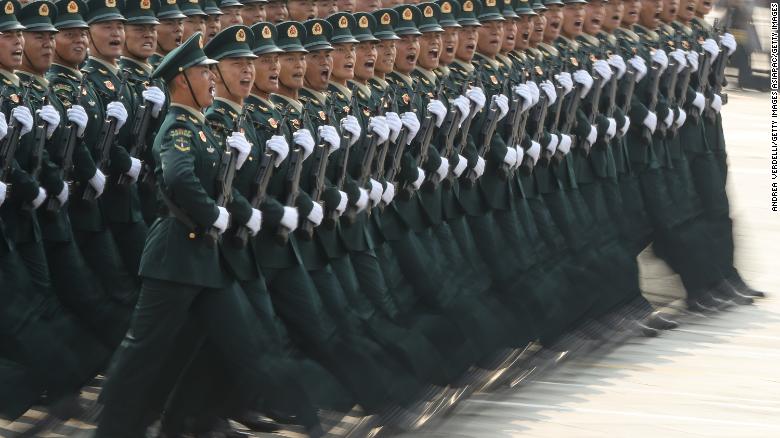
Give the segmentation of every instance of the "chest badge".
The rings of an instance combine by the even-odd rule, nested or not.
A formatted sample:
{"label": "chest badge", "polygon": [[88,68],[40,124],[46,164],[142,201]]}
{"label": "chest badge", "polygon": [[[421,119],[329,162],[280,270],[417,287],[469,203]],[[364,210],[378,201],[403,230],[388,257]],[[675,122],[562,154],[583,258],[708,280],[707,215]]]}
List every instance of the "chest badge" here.
{"label": "chest badge", "polygon": [[10,97],[11,101],[16,104],[20,103],[19,102],[19,96],[16,94],[11,94]]}
{"label": "chest badge", "polygon": [[203,131],[199,131],[199,136],[202,141],[207,141],[207,138],[204,132]]}
{"label": "chest badge", "polygon": [[402,96],[403,103],[408,105],[410,101],[410,98],[408,94],[406,93],[405,92]]}
{"label": "chest badge", "polygon": [[325,112],[321,110],[318,113],[319,116],[321,120],[326,121],[327,118]]}
{"label": "chest badge", "polygon": [[301,128],[300,127],[301,123],[299,119],[293,119],[290,121],[293,126],[296,130]]}
{"label": "chest badge", "polygon": [[497,77],[494,75],[490,75],[490,79],[492,84],[497,85],[499,83]]}
{"label": "chest badge", "polygon": [[114,84],[110,81],[104,81],[104,84],[109,90],[114,91],[115,89]]}
{"label": "chest badge", "polygon": [[268,121],[269,125],[274,129],[276,129],[278,126],[278,122],[273,118],[269,118]]}
{"label": "chest badge", "polygon": [[367,108],[363,108],[362,113],[363,111],[364,116],[369,117],[371,113],[369,109]]}

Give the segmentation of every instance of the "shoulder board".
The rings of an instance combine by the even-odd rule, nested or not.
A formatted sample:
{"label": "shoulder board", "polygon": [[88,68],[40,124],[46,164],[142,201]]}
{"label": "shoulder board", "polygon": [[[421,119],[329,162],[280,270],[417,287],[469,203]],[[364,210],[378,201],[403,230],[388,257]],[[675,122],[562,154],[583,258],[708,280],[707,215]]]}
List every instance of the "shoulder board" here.
{"label": "shoulder board", "polygon": [[175,120],[180,121],[187,121],[187,116],[184,114],[180,114],[175,117]]}
{"label": "shoulder board", "polygon": [[11,81],[6,78],[2,78],[3,82],[4,85],[8,85],[9,86],[13,84]]}

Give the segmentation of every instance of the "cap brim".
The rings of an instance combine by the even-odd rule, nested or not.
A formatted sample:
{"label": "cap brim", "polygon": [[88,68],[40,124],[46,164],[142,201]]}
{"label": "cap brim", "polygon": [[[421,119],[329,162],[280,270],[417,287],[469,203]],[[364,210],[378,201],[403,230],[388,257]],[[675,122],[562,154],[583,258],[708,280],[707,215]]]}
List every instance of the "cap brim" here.
{"label": "cap brim", "polygon": [[461,27],[460,25],[457,21],[453,20],[445,20],[439,22],[440,26],[444,28],[451,27]]}
{"label": "cap brim", "polygon": [[36,24],[34,25],[26,26],[24,30],[26,32],[51,32],[55,33],[60,31],[50,24]]}
{"label": "cap brim", "polygon": [[212,8],[204,10],[205,13],[210,16],[215,15],[224,15],[224,13],[219,9],[217,8],[211,9]]}
{"label": "cap brim", "polygon": [[321,42],[316,42],[318,43],[309,44],[304,46],[305,50],[309,51],[310,52],[324,50],[334,50],[334,49],[329,43]]}
{"label": "cap brim", "polygon": [[462,19],[459,19],[458,22],[461,26],[481,26],[481,23],[477,20],[473,18],[466,18]]}
{"label": "cap brim", "polygon": [[355,39],[359,42],[374,42],[379,41],[374,35],[366,34],[362,34],[364,35],[359,35],[355,36]]}
{"label": "cap brim", "polygon": [[239,50],[228,51],[223,54],[219,59],[238,58],[249,58],[254,59],[258,57],[251,51],[244,49],[237,49]]}
{"label": "cap brim", "polygon": [[505,18],[519,18],[519,15],[514,11],[510,11],[512,12],[502,12],[502,16]]}
{"label": "cap brim", "polygon": [[283,50],[276,46],[265,46],[263,47],[258,49],[254,49],[253,52],[254,54],[259,56],[262,55],[276,53],[281,53],[284,51]]}
{"label": "cap brim", "polygon": [[515,10],[515,11],[519,16],[528,15],[539,15],[533,10],[528,9],[525,9],[521,10]]}
{"label": "cap brim", "polygon": [[438,32],[444,32],[443,28],[437,24],[435,25],[426,25],[420,26],[418,27],[419,31],[423,33]]}
{"label": "cap brim", "polygon": [[330,39],[331,44],[337,44],[354,43],[358,43],[359,41],[350,35],[349,37],[334,37]]}
{"label": "cap brim", "polygon": [[377,39],[382,40],[400,40],[400,36],[399,38],[394,32],[377,32],[373,34]]}
{"label": "cap brim", "polygon": [[138,18],[133,18],[127,19],[126,24],[149,25],[159,25],[160,23],[157,18],[151,17],[136,17]]}
{"label": "cap brim", "polygon": [[479,21],[505,21],[504,17],[498,14],[491,14],[487,15],[478,17]]}
{"label": "cap brim", "polygon": [[417,29],[397,29],[399,30],[395,30],[396,35],[402,36],[413,35],[419,36],[423,34]]}
{"label": "cap brim", "polygon": [[185,15],[179,11],[172,11],[170,12],[166,12],[157,14],[157,19],[160,20],[164,20],[185,19],[186,17],[186,15]]}
{"label": "cap brim", "polygon": [[187,68],[195,66],[207,66],[214,65],[219,63],[219,61],[213,59],[207,58],[203,58],[203,59],[188,67]]}
{"label": "cap brim", "polygon": [[78,28],[83,29],[87,29],[89,26],[85,21],[81,20],[69,20],[54,24],[59,30],[70,29],[76,29]]}
{"label": "cap brim", "polygon": [[291,44],[289,45],[278,45],[278,47],[283,50],[282,51],[287,53],[294,52],[299,52],[308,53],[308,50],[307,50],[302,46],[298,44]]}
{"label": "cap brim", "polygon": [[90,18],[87,22],[89,25],[108,21],[116,21],[127,22],[126,18],[120,14],[114,12],[103,14]]}
{"label": "cap brim", "polygon": [[20,23],[18,21],[14,21],[12,22],[4,23],[0,24],[0,32],[14,31],[19,30],[25,30],[25,26],[24,26]]}

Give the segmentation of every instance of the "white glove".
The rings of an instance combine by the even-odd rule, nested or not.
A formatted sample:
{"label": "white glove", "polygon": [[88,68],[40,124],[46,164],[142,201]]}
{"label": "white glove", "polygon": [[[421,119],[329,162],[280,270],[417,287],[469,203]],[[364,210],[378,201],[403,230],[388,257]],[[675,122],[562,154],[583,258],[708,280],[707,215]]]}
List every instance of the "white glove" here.
{"label": "white glove", "polygon": [[583,87],[580,94],[580,98],[584,98],[588,93],[593,84],[593,78],[590,73],[581,69],[576,71],[573,75],[573,79],[575,83],[581,84]]}
{"label": "white glove", "polygon": [[677,49],[671,52],[670,52],[669,56],[674,59],[677,64],[677,72],[678,74],[686,67],[687,63],[685,52],[679,49]]}
{"label": "white glove", "polygon": [[250,235],[255,236],[259,232],[262,226],[262,213],[259,209],[252,208],[252,213],[249,220],[247,221],[246,226],[250,231]]}
{"label": "white glove", "polygon": [[293,133],[293,143],[299,146],[303,149],[303,159],[305,160],[312,152],[315,144],[312,135],[308,129],[300,129]]}
{"label": "white glove", "polygon": [[571,149],[572,141],[571,137],[570,136],[565,134],[561,134],[561,139],[558,145],[558,151],[565,155],[568,154]]}
{"label": "white glove", "polygon": [[136,182],[140,173],[142,167],[142,163],[139,159],[134,157],[130,157],[131,163],[130,169],[126,173],[131,179],[133,184]]}
{"label": "white glove", "polygon": [[345,212],[348,202],[348,194],[342,191],[338,191],[340,198],[337,206],[336,207],[336,211],[339,217],[340,216]]}
{"label": "white glove", "polygon": [[508,114],[509,108],[507,95],[499,94],[493,97],[500,111],[498,119],[500,121]]}
{"label": "white glove", "polygon": [[397,113],[393,112],[386,112],[385,117],[388,127],[390,130],[390,140],[394,142],[396,141],[399,135],[403,125],[400,117]]}
{"label": "white glove", "polygon": [[227,145],[231,148],[235,150],[234,153],[237,153],[236,168],[238,170],[242,167],[248,156],[251,151],[251,145],[246,139],[243,133],[239,132],[233,132],[226,140]]}
{"label": "white glove", "polygon": [[313,202],[312,206],[312,210],[310,212],[307,216],[307,220],[312,223],[316,226],[319,226],[322,221],[323,217],[323,210],[321,205],[317,202]]}
{"label": "white glove", "polygon": [[542,91],[547,95],[548,102],[548,107],[552,105],[556,102],[557,96],[556,92],[555,87],[549,80],[545,80],[539,86]]}
{"label": "white glove", "polygon": [[361,212],[367,208],[369,200],[369,195],[367,190],[363,188],[359,188],[359,195],[358,199],[355,204],[358,209],[359,212]]}
{"label": "white glove", "polygon": [[359,139],[362,131],[360,124],[356,117],[352,115],[346,115],[341,121],[342,130],[345,130],[351,134],[350,142],[350,146],[354,145]]}
{"label": "white glove", "polygon": [[666,126],[667,129],[671,127],[671,126],[674,121],[673,110],[672,112],[671,110],[667,112],[667,115],[663,121],[663,122]]}
{"label": "white glove", "polygon": [[41,109],[37,111],[38,116],[46,123],[46,139],[50,138],[59,125],[61,118],[59,112],[51,105],[44,105]]}
{"label": "white glove", "polygon": [[710,104],[710,107],[717,113],[721,112],[722,104],[722,99],[720,95],[716,94],[714,94],[712,100]]}
{"label": "white glove", "polygon": [[388,126],[384,116],[376,116],[369,119],[368,129],[372,131],[378,138],[376,143],[380,144],[384,143],[388,138],[390,134],[390,130]]}
{"label": "white glove", "polygon": [[459,154],[458,155],[458,162],[454,168],[453,173],[456,177],[460,177],[465,170],[468,164],[468,162],[466,158]]}
{"label": "white glove", "polygon": [[733,35],[729,33],[725,33],[725,34],[721,36],[721,45],[729,50],[727,56],[731,56],[737,48],[737,43]]}
{"label": "white glove", "polygon": [[531,92],[527,84],[519,84],[513,88],[513,92],[521,98],[522,102],[521,111],[525,111],[533,106],[533,100]]}
{"label": "white glove", "polygon": [[[7,190],[7,185],[1,181],[0,182],[0,205],[1,207],[6,198]],[[1,117],[4,118],[4,117],[5,116]]]}
{"label": "white glove", "polygon": [[142,92],[142,98],[152,104],[151,112],[152,118],[158,118],[159,115],[162,108],[165,103],[166,97],[164,92],[159,88],[155,86],[151,86]]}
{"label": "white glove", "polygon": [[624,122],[621,128],[621,136],[625,136],[630,126],[630,119],[628,116],[624,116]]}
{"label": "white glove", "polygon": [[221,206],[217,206],[218,210],[218,216],[212,225],[213,227],[217,228],[220,234],[224,233],[229,225],[229,221],[230,215],[227,209]]}
{"label": "white glove", "polygon": [[586,138],[586,140],[590,145],[594,144],[597,138],[597,129],[595,126],[591,125],[589,134]]}
{"label": "white glove", "polygon": [[477,157],[477,161],[473,169],[478,178],[482,176],[484,174],[486,162],[485,162],[484,158],[480,157]]}
{"label": "white glove", "polygon": [[563,96],[567,95],[573,88],[573,80],[571,74],[567,72],[562,72],[554,76],[555,78],[562,87],[564,91]]}
{"label": "white glove", "polygon": [[678,108],[678,116],[675,121],[674,123],[677,128],[681,127],[685,122],[687,118],[687,114],[686,113],[682,108]]}
{"label": "white glove", "polygon": [[20,136],[23,136],[28,133],[31,132],[33,123],[33,118],[29,108],[22,106],[17,106],[12,110],[11,114],[11,118],[21,125]]}
{"label": "white glove", "polygon": [[486,97],[483,90],[477,87],[470,87],[466,92],[466,97],[468,97],[470,101],[474,103],[475,107],[475,113],[479,112],[484,106],[486,102]]}
{"label": "white glove", "polygon": [[79,138],[83,137],[86,128],[88,123],[88,116],[83,106],[79,105],[74,105],[66,111],[67,119],[71,122],[78,127],[77,135]]}
{"label": "white glove", "polygon": [[635,78],[635,82],[638,83],[643,79],[647,72],[647,67],[644,59],[636,55],[629,59],[628,63],[633,67],[636,72]]}
{"label": "white glove", "polygon": [[663,72],[667,68],[668,64],[668,58],[665,51],[661,49],[656,49],[651,58],[652,62],[659,65],[659,67]]}
{"label": "white glove", "polygon": [[460,126],[470,113],[470,102],[468,98],[464,96],[459,96],[451,102],[457,109],[461,114],[460,121],[458,127],[460,129]]}
{"label": "white glove", "polygon": [[698,52],[692,50],[687,53],[687,58],[688,62],[691,67],[691,72],[694,72],[698,70],[698,64],[699,56]]}
{"label": "white glove", "polygon": [[546,150],[550,152],[550,154],[554,154],[556,151],[558,146],[559,140],[560,142],[558,135],[554,134],[550,134],[550,140],[545,147],[545,151]]}
{"label": "white glove", "polygon": [[618,80],[622,78],[625,73],[626,69],[626,65],[624,59],[619,55],[614,54],[610,56],[607,61],[609,65],[615,68]]}
{"label": "white glove", "polygon": [[538,142],[534,141],[533,140],[531,146],[530,146],[526,152],[526,153],[532,158],[534,166],[538,162],[541,151],[541,146]]}
{"label": "white glove", "polygon": [[340,137],[334,126],[328,125],[323,125],[318,127],[318,134],[320,139],[325,142],[330,146],[329,150],[329,154],[334,152],[340,148]]}
{"label": "white glove", "polygon": [[515,167],[517,160],[517,153],[516,149],[512,147],[508,147],[504,159],[503,158],[504,163],[505,163],[511,167]]}
{"label": "white glove", "polygon": [[518,167],[522,164],[525,153],[524,148],[519,144],[515,146],[516,154],[517,154],[516,161],[516,167]]}
{"label": "white glove", "polygon": [[112,117],[117,120],[116,127],[117,134],[119,131],[126,122],[128,117],[128,113],[125,107],[121,102],[117,101],[113,101],[108,104],[106,110],[106,117]]}
{"label": "white glove", "polygon": [[401,115],[401,120],[404,126],[408,129],[409,133],[407,137],[407,145],[411,144],[412,141],[418,132],[420,127],[420,123],[418,118],[416,114],[412,112],[406,112]]}
{"label": "white glove", "polygon": [[38,209],[36,208],[40,207],[47,197],[47,193],[45,189],[43,187],[39,187],[39,189],[37,197],[32,201],[32,205],[33,209]]}
{"label": "white glove", "polygon": [[710,54],[711,58],[711,59],[715,59],[719,53],[720,50],[718,44],[712,39],[706,39],[703,44],[702,42],[702,47],[706,52]]}
{"label": "white glove", "polygon": [[279,223],[291,232],[298,228],[299,218],[299,213],[296,207],[285,206],[284,209],[283,215]]}
{"label": "white glove", "polygon": [[277,167],[285,160],[289,153],[289,146],[284,136],[278,135],[273,135],[270,139],[266,141],[266,149],[275,152],[277,156],[273,166]]}
{"label": "white glove", "polygon": [[612,74],[612,70],[607,61],[601,60],[596,60],[593,64],[593,69],[602,79],[602,86],[611,79]]}
{"label": "white glove", "polygon": [[657,123],[657,117],[655,113],[653,112],[648,112],[647,116],[646,117],[643,121],[643,125],[647,127],[653,134],[655,130]]}
{"label": "white glove", "polygon": [[439,177],[440,181],[445,179],[448,176],[449,172],[449,164],[448,160],[444,159],[442,159],[440,165],[436,171]]}
{"label": "white glove", "polygon": [[538,86],[535,82],[531,81],[529,81],[524,84],[528,87],[528,88],[531,94],[531,96],[532,106],[536,104],[539,100],[540,98],[540,91]]}
{"label": "white glove", "polygon": [[436,127],[440,127],[444,120],[447,110],[443,103],[440,101],[435,99],[428,102],[427,111],[434,115],[437,118],[435,123]]}
{"label": "white glove", "polygon": [[692,103],[693,106],[699,110],[697,111],[701,114],[703,112],[705,104],[705,98],[703,94],[697,91],[694,99]]}
{"label": "white glove", "polygon": [[64,205],[67,201],[69,197],[69,189],[68,184],[63,184],[63,187],[59,194],[56,195],[57,200],[58,200],[60,205]]}
{"label": "white glove", "polygon": [[96,197],[99,197],[103,192],[105,188],[106,178],[104,174],[97,168],[95,174],[88,181],[90,185],[96,192]]}
{"label": "white glove", "polygon": [[387,181],[386,186],[381,198],[383,202],[387,205],[391,203],[394,198],[395,194],[395,187],[393,183]]}
{"label": "white glove", "polygon": [[614,118],[608,118],[608,126],[605,135],[607,141],[611,140],[615,135],[617,130],[617,126],[616,121]]}
{"label": "white glove", "polygon": [[369,193],[369,199],[372,201],[373,205],[378,205],[381,200],[383,189],[382,184],[377,181],[371,177],[370,181],[371,189]]}
{"label": "white glove", "polygon": [[415,189],[419,189],[424,181],[425,177],[425,174],[423,169],[419,167],[417,169],[418,173],[417,178],[413,183],[413,186]]}
{"label": "white glove", "polygon": [[2,140],[7,134],[7,122],[4,114],[3,113],[0,117],[0,140]]}

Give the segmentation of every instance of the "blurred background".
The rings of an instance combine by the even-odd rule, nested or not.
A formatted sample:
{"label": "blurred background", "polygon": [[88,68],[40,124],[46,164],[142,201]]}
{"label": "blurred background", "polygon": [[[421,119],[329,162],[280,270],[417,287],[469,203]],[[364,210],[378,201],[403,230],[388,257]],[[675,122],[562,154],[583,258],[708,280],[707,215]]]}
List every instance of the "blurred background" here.
{"label": "blurred background", "polygon": [[769,54],[771,35],[770,10],[770,1],[756,0],[719,0],[716,5],[715,11],[707,18],[711,22],[718,20],[729,25],[729,32],[734,35],[738,43],[738,49],[731,58],[727,72],[730,87],[764,91],[769,91]]}

